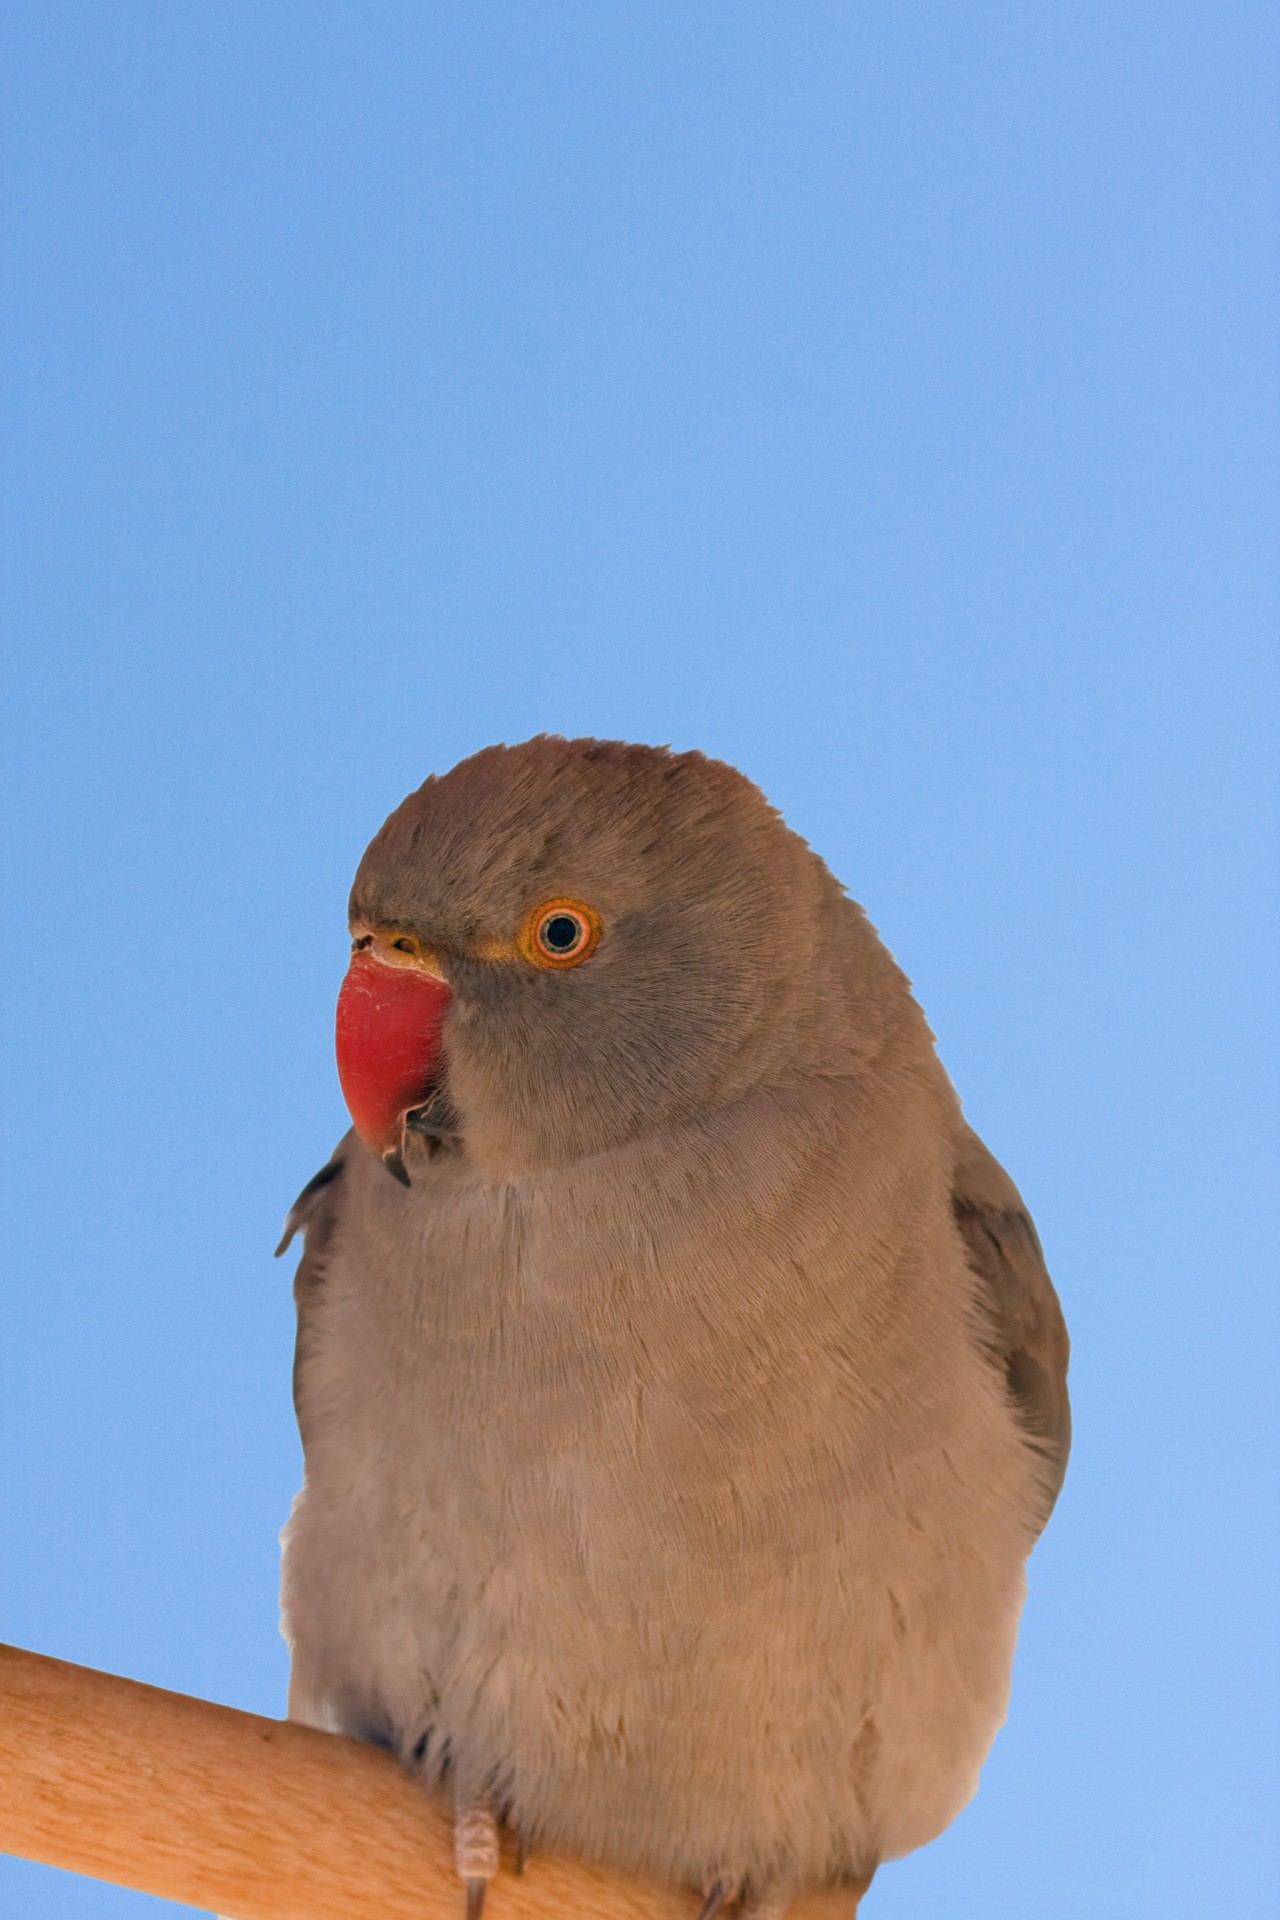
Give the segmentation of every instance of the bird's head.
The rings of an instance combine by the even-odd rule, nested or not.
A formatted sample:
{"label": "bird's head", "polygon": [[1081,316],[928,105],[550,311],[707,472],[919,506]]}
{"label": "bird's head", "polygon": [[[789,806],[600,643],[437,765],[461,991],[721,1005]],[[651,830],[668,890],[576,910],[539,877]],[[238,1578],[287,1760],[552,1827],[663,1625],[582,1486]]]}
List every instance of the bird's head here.
{"label": "bird's head", "polygon": [[360,1137],[405,1180],[405,1131],[464,1141],[469,1154],[494,1175],[523,1172],[611,1149],[720,1107],[752,1088],[811,1072],[850,1072],[875,1037],[866,1021],[839,1019],[853,951],[880,952],[873,933],[819,860],[736,770],[695,753],[542,736],[517,747],[490,747],[419,788],[387,820],[362,859],[351,894],[352,961],[338,1000],[337,1049],[342,1086]]}

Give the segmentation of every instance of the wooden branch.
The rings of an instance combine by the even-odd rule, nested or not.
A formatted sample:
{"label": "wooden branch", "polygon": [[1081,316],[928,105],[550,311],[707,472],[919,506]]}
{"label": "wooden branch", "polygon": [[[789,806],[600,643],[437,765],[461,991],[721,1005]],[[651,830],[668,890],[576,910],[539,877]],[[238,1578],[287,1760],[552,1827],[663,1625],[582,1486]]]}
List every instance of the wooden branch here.
{"label": "wooden branch", "polygon": [[[0,1645],[0,1850],[245,1920],[462,1920],[462,1891],[454,1875],[447,1812],[418,1789],[389,1752],[351,1741]],[[697,1903],[682,1891],[618,1878],[576,1861],[536,1855],[518,1878],[508,1862],[490,1890],[485,1920],[564,1920],[576,1913],[597,1920],[692,1920]],[[850,1918],[852,1901],[817,1897],[793,1908],[790,1920],[814,1920],[823,1910]]]}

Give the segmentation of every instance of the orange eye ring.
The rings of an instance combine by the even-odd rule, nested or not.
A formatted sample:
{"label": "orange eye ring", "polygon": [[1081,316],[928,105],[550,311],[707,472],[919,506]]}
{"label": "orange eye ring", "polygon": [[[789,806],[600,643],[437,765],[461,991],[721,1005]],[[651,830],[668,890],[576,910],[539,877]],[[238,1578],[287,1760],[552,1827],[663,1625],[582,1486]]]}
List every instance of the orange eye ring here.
{"label": "orange eye ring", "polygon": [[578,900],[558,898],[538,904],[528,916],[518,944],[523,957],[540,967],[562,970],[578,966],[592,954],[599,942],[603,929],[600,917],[593,908]]}

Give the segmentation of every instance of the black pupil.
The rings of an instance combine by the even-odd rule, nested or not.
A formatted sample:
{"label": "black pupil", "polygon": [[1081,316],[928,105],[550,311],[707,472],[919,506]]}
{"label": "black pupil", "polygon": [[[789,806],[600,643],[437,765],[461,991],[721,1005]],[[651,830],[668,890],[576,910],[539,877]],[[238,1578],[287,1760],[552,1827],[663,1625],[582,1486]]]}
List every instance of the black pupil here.
{"label": "black pupil", "polygon": [[579,943],[581,936],[580,923],[573,917],[566,914],[554,914],[543,923],[542,935],[544,946],[556,953],[567,953]]}

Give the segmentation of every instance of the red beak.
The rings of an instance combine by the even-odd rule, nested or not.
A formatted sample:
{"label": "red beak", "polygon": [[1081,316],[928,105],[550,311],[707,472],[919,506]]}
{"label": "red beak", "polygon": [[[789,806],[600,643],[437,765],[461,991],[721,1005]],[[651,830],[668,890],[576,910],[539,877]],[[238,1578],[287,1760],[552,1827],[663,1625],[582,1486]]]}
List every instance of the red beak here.
{"label": "red beak", "polygon": [[406,1114],[424,1102],[437,1078],[442,1048],[442,1029],[452,994],[445,980],[419,966],[390,964],[365,950],[354,955],[338,997],[336,1027],[337,1066],[343,1093],[358,1135],[406,1185],[402,1154]]}

